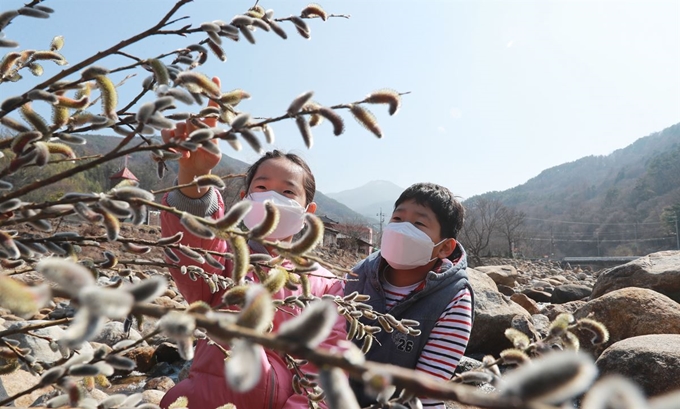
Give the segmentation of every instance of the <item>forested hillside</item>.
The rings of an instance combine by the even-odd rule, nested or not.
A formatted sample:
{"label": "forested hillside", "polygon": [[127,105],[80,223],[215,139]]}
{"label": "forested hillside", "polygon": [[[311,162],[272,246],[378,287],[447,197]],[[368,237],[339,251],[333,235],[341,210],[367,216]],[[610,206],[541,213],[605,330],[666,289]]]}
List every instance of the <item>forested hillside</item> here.
{"label": "forested hillside", "polygon": [[661,249],[672,249],[676,247],[675,226],[671,214],[663,210],[680,203],[680,123],[640,139],[634,143],[607,156],[591,156],[548,169],[524,184],[502,192],[492,192],[467,200],[467,205],[479,198],[498,200],[506,206],[526,213],[524,238],[518,246],[523,252],[533,255],[552,254],[556,256],[638,255]]}
{"label": "forested hillside", "polygon": [[[61,182],[32,193],[22,199],[29,201],[59,198],[68,191],[104,191],[108,189],[110,176],[121,170],[126,162],[122,159],[117,162],[108,162],[96,168],[77,175]],[[129,156],[127,163],[128,169],[140,180],[140,186],[149,190],[158,190],[171,185],[176,178],[177,162],[173,161],[167,162],[167,169],[162,179],[158,179],[157,164],[150,157],[149,152],[141,152]],[[322,214],[339,221],[349,221],[364,220],[362,216],[337,201],[317,192],[316,199],[318,207],[317,213]],[[66,161],[41,168],[34,167],[27,167],[12,175],[7,177],[7,181],[11,182],[17,185],[24,185],[23,180],[43,179],[73,166],[70,162]],[[87,144],[73,147],[79,156],[93,156],[111,151],[122,139],[115,136],[87,135]],[[249,165],[225,154],[213,172],[218,175],[237,174],[244,173]],[[226,204],[239,200],[239,193],[243,187],[243,178],[227,179],[227,187],[222,193]],[[8,161],[8,156],[0,159],[0,164],[3,168]]]}

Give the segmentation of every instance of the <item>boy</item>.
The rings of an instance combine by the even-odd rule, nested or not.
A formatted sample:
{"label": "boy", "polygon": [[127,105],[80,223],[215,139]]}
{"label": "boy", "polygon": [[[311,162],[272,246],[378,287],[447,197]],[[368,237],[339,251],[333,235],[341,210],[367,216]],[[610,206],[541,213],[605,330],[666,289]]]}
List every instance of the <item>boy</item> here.
{"label": "boy", "polygon": [[[390,220],[383,232],[380,251],[374,253],[353,268],[356,277],[348,277],[345,288],[345,295],[357,291],[371,296],[368,302],[376,312],[388,313],[399,319],[407,318],[419,321],[420,336],[406,335],[394,330],[391,334],[382,331],[376,335],[377,340],[366,354],[368,360],[396,365],[424,372],[439,379],[448,380],[453,376],[455,369],[467,346],[473,318],[473,294],[465,270],[467,265],[465,250],[455,239],[463,225],[464,209],[447,188],[431,183],[418,183],[406,189],[397,200]],[[352,386],[361,406],[366,407],[375,401],[365,393],[361,383],[353,382]],[[423,407],[444,407],[444,403],[431,399],[423,399]],[[375,322],[363,321],[374,326]]]}

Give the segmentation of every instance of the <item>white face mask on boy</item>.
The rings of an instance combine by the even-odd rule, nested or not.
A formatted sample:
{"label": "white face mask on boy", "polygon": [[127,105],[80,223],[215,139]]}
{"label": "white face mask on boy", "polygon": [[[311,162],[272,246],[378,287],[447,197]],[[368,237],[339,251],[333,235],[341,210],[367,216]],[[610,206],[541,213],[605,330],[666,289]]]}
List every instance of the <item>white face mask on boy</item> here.
{"label": "white face mask on boy", "polygon": [[409,222],[394,222],[388,223],[383,232],[380,251],[382,256],[392,268],[399,270],[406,270],[424,266],[436,258],[432,258],[432,254],[434,247],[445,241],[445,239],[435,245],[428,235]]}
{"label": "white face mask on boy", "polygon": [[300,231],[304,225],[304,213],[307,211],[298,202],[282,195],[275,191],[267,191],[263,192],[254,192],[249,194],[244,200],[250,201],[252,205],[251,209],[244,218],[243,221],[247,228],[251,229],[264,220],[265,214],[264,202],[267,200],[271,201],[279,211],[279,221],[276,228],[267,238],[273,240],[286,238],[292,236]]}

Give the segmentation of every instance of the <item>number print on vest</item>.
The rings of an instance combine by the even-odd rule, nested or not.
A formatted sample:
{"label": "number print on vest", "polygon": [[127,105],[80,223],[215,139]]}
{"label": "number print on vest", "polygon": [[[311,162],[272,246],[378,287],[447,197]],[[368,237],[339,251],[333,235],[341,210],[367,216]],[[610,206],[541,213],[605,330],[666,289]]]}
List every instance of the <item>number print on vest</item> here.
{"label": "number print on vest", "polygon": [[396,346],[396,348],[400,351],[408,353],[412,352],[414,348],[414,341],[408,335],[400,333],[395,331],[392,335],[392,340]]}

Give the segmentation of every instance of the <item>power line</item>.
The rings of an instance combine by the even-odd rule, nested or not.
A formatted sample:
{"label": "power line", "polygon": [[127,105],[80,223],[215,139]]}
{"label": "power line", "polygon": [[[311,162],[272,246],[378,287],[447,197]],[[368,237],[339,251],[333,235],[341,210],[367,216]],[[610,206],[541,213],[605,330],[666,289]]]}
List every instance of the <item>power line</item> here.
{"label": "power line", "polygon": [[637,225],[659,225],[666,224],[663,222],[650,222],[642,223],[644,222],[636,223],[613,223],[581,222],[573,221],[553,220],[541,219],[535,218],[525,217],[525,220],[531,220],[544,222],[551,223],[576,224],[583,225],[595,225],[599,226],[614,225],[628,225],[632,226]]}
{"label": "power line", "polygon": [[590,242],[595,243],[618,242],[638,242],[655,241],[662,240],[675,239],[675,236],[665,236],[667,237],[662,237],[642,239],[620,239],[616,240],[612,239],[604,239],[600,240],[596,239],[564,239],[535,237],[524,238],[521,240],[534,241],[539,241],[562,242]]}

